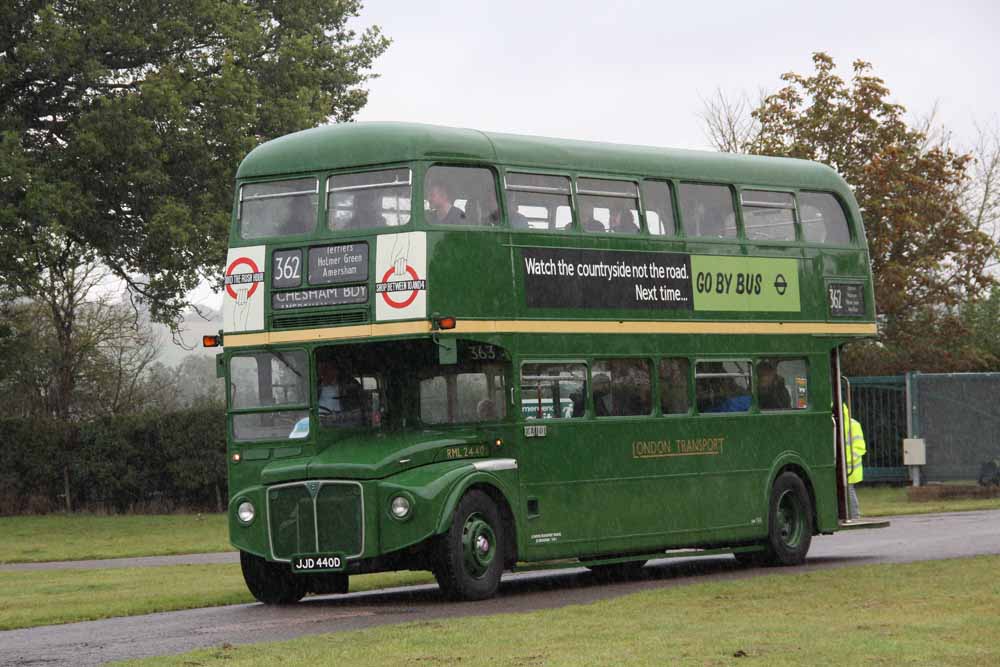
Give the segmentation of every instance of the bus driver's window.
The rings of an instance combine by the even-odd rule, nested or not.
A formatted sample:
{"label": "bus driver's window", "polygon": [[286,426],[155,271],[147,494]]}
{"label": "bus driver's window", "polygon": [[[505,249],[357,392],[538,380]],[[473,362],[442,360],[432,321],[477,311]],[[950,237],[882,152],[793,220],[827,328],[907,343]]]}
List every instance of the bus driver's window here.
{"label": "bus driver's window", "polygon": [[436,166],[428,170],[425,179],[424,195],[425,201],[425,216],[428,222],[435,225],[454,225],[491,226],[499,224],[499,210],[493,173],[489,169],[466,167]]}

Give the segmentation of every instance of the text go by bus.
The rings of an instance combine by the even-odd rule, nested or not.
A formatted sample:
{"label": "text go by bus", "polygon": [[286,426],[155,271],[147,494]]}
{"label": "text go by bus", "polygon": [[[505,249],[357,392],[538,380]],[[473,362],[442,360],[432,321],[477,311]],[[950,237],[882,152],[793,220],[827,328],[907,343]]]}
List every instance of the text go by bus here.
{"label": "text go by bus", "polygon": [[404,569],[430,569],[448,595],[474,600],[495,594],[502,571],[555,562],[625,576],[650,559],[677,554],[733,552],[740,561],[794,564],[804,561],[812,536],[842,528],[846,466],[839,419],[839,351],[844,344],[876,333],[869,257],[857,204],[845,182],[829,168],[812,162],[547,139],[411,124],[359,123],[316,128],[265,143],[249,154],[239,168],[227,266],[220,370],[228,386],[229,526],[248,587],[259,601],[284,604],[310,593],[346,592],[351,574]]}

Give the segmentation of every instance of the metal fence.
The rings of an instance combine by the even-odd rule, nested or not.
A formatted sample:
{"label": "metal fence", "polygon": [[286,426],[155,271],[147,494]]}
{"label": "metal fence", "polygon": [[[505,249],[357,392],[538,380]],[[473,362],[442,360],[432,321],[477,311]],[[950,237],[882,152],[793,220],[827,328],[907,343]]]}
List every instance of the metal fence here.
{"label": "metal fence", "polygon": [[921,478],[925,481],[947,481],[976,480],[982,462],[1000,457],[1000,373],[927,374],[909,373],[902,376],[850,378],[853,415],[862,423],[868,449],[864,461],[866,482],[904,482],[910,479],[902,460],[902,439],[908,437],[923,438],[926,445],[926,465],[922,467]]}
{"label": "metal fence", "polygon": [[867,451],[863,461],[865,482],[902,482],[908,480],[908,473],[902,462],[902,440],[908,437],[906,383],[906,376],[878,376],[872,377],[850,378],[852,416],[862,424]]}

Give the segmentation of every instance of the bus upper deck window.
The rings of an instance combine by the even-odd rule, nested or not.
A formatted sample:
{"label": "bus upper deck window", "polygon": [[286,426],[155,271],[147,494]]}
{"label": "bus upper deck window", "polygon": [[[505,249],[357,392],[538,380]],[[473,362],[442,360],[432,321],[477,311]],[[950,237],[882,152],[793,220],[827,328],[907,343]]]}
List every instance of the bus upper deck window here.
{"label": "bus upper deck window", "polygon": [[619,181],[607,179],[578,178],[577,187],[579,215],[584,231],[591,232],[605,232],[628,235],[640,234],[640,225],[638,201],[638,189],[635,183],[627,181]]}
{"label": "bus upper deck window", "polygon": [[329,178],[327,184],[327,226],[332,231],[400,226],[409,223],[411,212],[411,171],[407,168],[334,175]]}
{"label": "bus upper deck window", "polygon": [[676,233],[672,202],[672,197],[669,183],[662,181],[643,181],[641,188],[642,196],[648,230],[650,234],[659,236],[672,235]]}
{"label": "bus upper deck window", "polygon": [[495,180],[491,170],[483,168],[443,166],[434,166],[427,171],[424,184],[425,212],[426,219],[432,224],[445,225],[495,226],[499,224],[499,210],[496,193]]}
{"label": "bus upper deck window", "polygon": [[851,243],[851,238],[847,220],[842,208],[836,197],[829,193],[809,192],[801,192],[798,197],[801,208],[801,221],[805,240],[818,243],[847,245]]}
{"label": "bus upper deck window", "polygon": [[527,230],[560,231],[568,229],[572,223],[570,179],[566,176],[509,172],[505,176],[505,188],[507,209],[511,227],[515,229]]}
{"label": "bus upper deck window", "polygon": [[240,192],[239,223],[241,237],[247,239],[276,237],[308,233],[315,228],[318,210],[318,179],[309,178],[242,185]]}
{"label": "bus upper deck window", "polygon": [[753,190],[745,190],[740,194],[747,239],[754,240],[794,241],[796,237],[795,232],[795,203],[792,193]]}
{"label": "bus upper deck window", "polygon": [[688,183],[681,183],[678,194],[681,216],[681,221],[688,236],[703,237],[736,238],[737,234],[735,212],[729,186]]}

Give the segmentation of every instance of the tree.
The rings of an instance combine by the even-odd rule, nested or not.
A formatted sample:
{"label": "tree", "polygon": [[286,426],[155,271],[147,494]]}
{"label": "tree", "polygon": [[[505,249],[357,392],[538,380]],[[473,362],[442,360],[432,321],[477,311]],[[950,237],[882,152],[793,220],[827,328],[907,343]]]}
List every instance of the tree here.
{"label": "tree", "polygon": [[51,281],[54,286],[45,299],[21,299],[9,306],[7,324],[17,349],[5,360],[4,373],[0,378],[0,391],[7,397],[0,407],[0,416],[52,418],[60,422],[76,424],[95,417],[123,414],[144,408],[141,389],[148,369],[157,354],[157,340],[148,321],[138,317],[131,306],[116,300],[101,284],[108,275],[95,264],[70,266]]}
{"label": "tree", "polygon": [[329,118],[347,122],[365,104],[371,64],[389,45],[376,26],[356,34],[346,23],[360,11],[359,0],[284,0],[280,2],[191,0],[125,3],[108,0],[15,0],[0,7],[0,249],[0,277],[29,294],[42,294],[50,259],[73,247],[81,262],[99,261],[122,280],[158,321],[175,322],[185,306],[184,295],[206,277],[218,277],[223,262],[236,165],[248,151],[264,140],[319,124]]}
{"label": "tree", "polygon": [[[834,60],[822,52],[813,55],[815,72],[811,77],[789,72],[781,77],[787,85],[766,97],[752,113],[749,127],[731,119],[718,119],[715,126],[743,127],[740,146],[752,153],[818,160],[836,169],[851,184],[863,213],[871,256],[882,343],[864,350],[865,368],[858,364],[848,370],[871,370],[872,354],[881,352],[883,370],[948,370],[967,369],[976,355],[950,346],[962,325],[957,306],[980,297],[995,281],[987,269],[997,256],[997,243],[968,209],[970,156],[952,151],[946,140],[932,141],[925,130],[911,128],[904,120],[905,107],[888,101],[889,91],[882,80],[871,73],[871,64],[856,60],[850,84],[835,74]],[[740,114],[738,106],[717,104],[705,114]]]}

